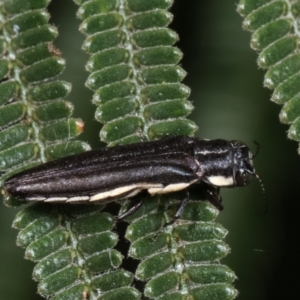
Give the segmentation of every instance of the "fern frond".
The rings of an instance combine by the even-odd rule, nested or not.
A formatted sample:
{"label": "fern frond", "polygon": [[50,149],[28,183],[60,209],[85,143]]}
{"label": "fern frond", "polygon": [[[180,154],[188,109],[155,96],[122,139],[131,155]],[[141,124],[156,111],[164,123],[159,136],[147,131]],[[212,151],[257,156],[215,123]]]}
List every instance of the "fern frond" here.
{"label": "fern frond", "polygon": [[[57,35],[56,28],[48,24],[49,16],[45,9],[49,1],[32,0],[26,1],[13,0],[1,3],[0,9],[1,13],[2,29],[0,71],[0,159],[1,185],[6,178],[20,171],[44,162],[90,149],[89,144],[72,139],[82,132],[83,121],[72,118],[73,105],[63,99],[69,94],[71,85],[56,78],[66,67],[59,50],[54,47],[53,41]],[[26,248],[25,257],[37,263],[33,273],[34,280],[39,281],[38,292],[47,298],[56,299],[81,299],[88,295],[92,299],[97,299],[97,290],[93,289],[94,283],[99,281],[98,272],[107,272],[118,267],[122,261],[122,255],[117,251],[112,249],[118,241],[116,234],[111,232],[114,225],[114,218],[107,213],[99,212],[104,206],[82,207],[68,207],[41,203],[27,207],[18,214],[12,226],[20,230],[17,240],[19,246]],[[117,285],[111,278],[111,273],[102,276],[98,286],[108,292],[112,284],[116,293],[119,286],[121,296],[129,292],[119,282],[131,283],[133,277],[129,273],[116,271]],[[22,202],[4,194],[5,204],[12,206],[19,206]]]}
{"label": "fern frond", "polygon": [[[222,241],[228,232],[220,225],[214,222],[219,210],[210,205],[193,198],[187,205],[184,212],[179,221],[167,227],[163,227],[165,220],[165,210],[162,202],[159,210],[151,203],[145,205],[143,212],[137,212],[128,218],[130,224],[125,237],[132,242],[129,252],[130,257],[141,260],[136,272],[136,278],[147,282],[144,294],[151,299],[183,299],[188,296],[194,299],[234,299],[237,295],[237,291],[233,288],[232,283],[236,277],[230,269],[220,264],[219,260],[228,254],[230,248]],[[173,200],[170,209],[170,219],[176,210],[178,202]]]}
{"label": "fern frond", "polygon": [[[1,80],[0,87],[0,145],[1,173],[0,182],[15,173],[55,157],[60,157],[90,149],[86,143],[70,140],[82,131],[83,124],[81,120],[70,118],[73,110],[72,104],[62,99],[70,92],[71,85],[55,78],[65,69],[65,62],[52,44],[57,35],[56,28],[48,24],[49,16],[45,8],[49,1],[35,1],[31,0],[24,4],[19,1],[7,1],[1,5],[1,17],[3,25],[1,30],[2,54],[0,61],[0,76]],[[7,205],[13,204],[8,196],[5,200]]]}
{"label": "fern frond", "polygon": [[[188,100],[190,89],[181,83],[186,74],[178,64],[182,57],[181,51],[172,45],[178,40],[177,33],[165,27],[171,22],[173,17],[168,10],[173,1],[168,0],[147,1],[143,0],[129,0],[111,1],[103,0],[81,1],[74,1],[81,5],[78,11],[79,18],[83,20],[80,29],[87,37],[82,48],[91,55],[86,67],[91,74],[85,84],[94,91],[93,103],[97,105],[95,118],[104,125],[100,133],[101,140],[111,145],[158,139],[168,135],[193,135],[197,128],[195,123],[185,118],[194,108]],[[130,256],[141,261],[136,271],[135,278],[147,283],[143,294],[152,299],[182,299],[187,296],[196,299],[234,299],[237,293],[231,284],[235,278],[233,272],[219,263],[220,259],[228,253],[229,249],[222,240],[227,232],[219,225],[214,223],[217,212],[209,203],[190,202],[180,220],[165,228],[166,222],[171,221],[181,200],[167,197],[152,197],[136,213],[125,220],[130,223],[125,237],[132,242],[129,252]],[[129,200],[122,208],[120,213],[126,211],[133,203]]]}
{"label": "fern frond", "polygon": [[123,286],[129,285],[133,279],[131,273],[120,270],[110,271],[119,267],[122,261],[122,255],[112,248],[117,244],[118,236],[112,232],[115,221],[109,213],[100,213],[104,206],[89,206],[83,205],[66,207],[51,205],[37,204],[25,209],[18,214],[12,226],[20,230],[17,240],[18,245],[26,248],[25,257],[38,263],[33,270],[33,278],[39,282],[38,291],[41,295],[55,299],[84,299],[84,294],[88,295],[89,299],[97,299],[98,289],[102,291],[109,291],[113,288],[115,293],[121,297],[128,292]]}
{"label": "fern frond", "polygon": [[[104,124],[100,134],[101,139],[111,145],[157,139],[169,135],[193,135],[198,126],[186,118],[194,107],[187,99],[190,93],[189,88],[181,83],[186,74],[178,64],[182,56],[181,51],[173,46],[177,39],[177,34],[166,27],[172,21],[172,16],[168,11],[172,0],[97,0],[79,1],[80,7],[78,15],[83,21],[80,28],[87,36],[83,48],[91,55],[86,68],[91,72],[86,85],[95,92],[93,101],[97,106],[95,118]],[[53,159],[87,150],[89,145],[71,139],[82,131],[82,121],[71,118],[73,106],[64,100],[70,90],[70,85],[55,78],[64,70],[64,61],[59,50],[52,45],[57,33],[56,28],[48,24],[49,16],[45,9],[49,1],[33,0],[10,0],[0,4],[3,37],[0,41],[0,79],[0,136],[1,182],[11,175],[31,166]],[[104,206],[70,206],[35,204],[21,211],[15,219],[13,226],[20,230],[17,241],[18,245],[26,248],[26,257],[37,263],[33,275],[35,280],[39,281],[38,290],[43,297],[54,299],[141,299],[141,294],[132,285],[134,277],[131,273],[120,268],[123,258],[122,254],[114,249],[119,238],[112,231],[116,220],[109,214],[101,211]],[[182,299],[188,297],[195,299],[234,299],[237,293],[231,284],[235,278],[233,272],[218,262],[230,251],[223,241],[227,231],[214,221],[218,211],[209,204],[192,199],[180,219],[165,227],[173,217],[180,201],[173,197],[169,199],[163,197],[151,199],[138,211],[126,220],[130,223],[126,235],[127,239],[132,242],[129,252],[131,257],[141,260],[135,275],[136,279],[146,282],[144,295],[153,299]],[[19,205],[18,201],[6,196],[6,205]],[[128,202],[121,209],[126,209]]]}
{"label": "fern frond", "polygon": [[172,46],[178,39],[176,33],[169,29],[165,28],[172,20],[172,16],[167,10],[173,2],[169,0],[151,1],[141,1],[84,1],[77,14],[83,21],[79,29],[88,36],[83,47],[91,56],[87,64],[87,70],[91,72],[86,84],[90,88],[95,91],[93,101],[98,107],[95,115],[96,119],[104,124],[100,134],[101,139],[111,145],[161,138],[168,134],[177,134],[192,135],[197,128],[194,123],[185,118],[193,109],[192,104],[186,100],[190,93],[189,88],[180,83],[185,76],[185,71],[177,65],[183,55],[179,49]]}
{"label": "fern frond", "polygon": [[299,27],[298,18],[300,10],[298,2],[263,0],[241,0],[238,6],[238,12],[245,18],[243,24],[245,29],[253,32],[251,40],[251,47],[259,52],[258,63],[259,67],[267,69],[264,81],[264,86],[274,90],[271,101],[283,105],[282,109],[279,116],[281,123],[290,124],[288,133],[288,137],[293,140],[300,141],[300,82]]}

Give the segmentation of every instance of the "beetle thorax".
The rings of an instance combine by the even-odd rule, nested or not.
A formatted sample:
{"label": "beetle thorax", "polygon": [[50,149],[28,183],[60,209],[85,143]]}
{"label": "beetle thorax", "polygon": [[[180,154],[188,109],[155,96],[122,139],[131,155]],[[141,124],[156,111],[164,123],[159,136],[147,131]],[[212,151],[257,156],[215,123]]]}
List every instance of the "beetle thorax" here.
{"label": "beetle thorax", "polygon": [[202,175],[202,180],[211,185],[218,187],[228,187],[243,186],[249,183],[251,177],[252,179],[254,171],[252,164],[252,157],[247,146],[240,142],[234,141],[228,141],[217,139],[219,140],[202,140],[196,141],[194,151],[196,159],[199,163]]}

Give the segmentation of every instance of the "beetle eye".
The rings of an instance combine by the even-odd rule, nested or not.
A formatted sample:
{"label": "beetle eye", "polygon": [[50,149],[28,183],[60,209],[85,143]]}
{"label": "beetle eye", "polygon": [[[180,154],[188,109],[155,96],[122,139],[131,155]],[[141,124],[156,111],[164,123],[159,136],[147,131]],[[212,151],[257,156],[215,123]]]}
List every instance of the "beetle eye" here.
{"label": "beetle eye", "polygon": [[254,170],[253,172],[248,170],[249,169],[241,169],[237,171],[235,175],[236,185],[237,186],[243,186],[248,185],[254,176]]}
{"label": "beetle eye", "polygon": [[253,164],[252,155],[247,146],[241,142],[237,141],[231,141],[231,144],[233,148],[233,154],[234,166],[233,175],[235,179],[235,185],[238,186],[244,186],[249,184],[251,180],[255,175],[255,170],[254,172]]}

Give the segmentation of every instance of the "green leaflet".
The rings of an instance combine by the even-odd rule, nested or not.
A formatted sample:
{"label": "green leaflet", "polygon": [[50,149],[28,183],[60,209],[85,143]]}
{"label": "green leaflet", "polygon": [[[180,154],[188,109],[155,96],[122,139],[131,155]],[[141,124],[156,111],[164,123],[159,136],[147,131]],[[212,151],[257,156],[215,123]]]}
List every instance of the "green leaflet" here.
{"label": "green leaflet", "polygon": [[[156,139],[168,134],[178,134],[176,123],[180,127],[184,127],[182,134],[192,135],[197,127],[185,118],[193,109],[192,104],[186,105],[186,99],[190,93],[177,92],[188,88],[180,84],[186,73],[178,66],[174,66],[180,61],[182,54],[180,50],[172,46],[177,41],[177,35],[165,27],[171,22],[172,16],[167,10],[172,2],[159,0],[149,3],[145,1],[115,1],[111,2],[105,1],[84,1],[77,14],[83,21],[79,29],[87,36],[82,48],[92,55],[87,64],[87,69],[92,72],[85,84],[95,92],[93,103],[99,106],[96,113],[96,119],[105,124],[100,133],[101,139],[110,144],[120,144],[128,142],[128,138],[140,141],[147,139]],[[161,102],[152,106],[153,101],[164,101],[176,98],[177,102],[169,102],[167,110]],[[164,126],[170,121],[175,123],[163,134],[163,129],[156,129]],[[145,94],[152,92],[160,95],[152,99]],[[166,92],[157,91],[161,88],[170,87]],[[160,111],[164,111],[164,115],[161,115]]]}
{"label": "green leaflet", "polygon": [[39,281],[38,290],[41,295],[61,299],[65,297],[75,297],[72,299],[80,299],[85,292],[92,297],[96,296],[98,288],[108,293],[112,290],[116,293],[126,293],[130,295],[139,295],[134,289],[123,289],[131,284],[133,277],[129,272],[121,270],[111,271],[118,268],[122,262],[122,255],[117,251],[112,249],[118,241],[118,237],[112,230],[115,224],[115,219],[108,213],[102,213],[103,205],[91,206],[84,205],[70,206],[55,205],[51,206],[39,203],[22,210],[16,217],[13,226],[20,230],[17,240],[18,245],[26,248],[25,257],[37,262],[33,272],[34,279]]}
{"label": "green leaflet", "polygon": [[199,299],[234,299],[237,295],[237,291],[230,285],[235,279],[234,273],[228,268],[216,263],[229,252],[228,246],[221,241],[226,236],[227,232],[221,225],[214,222],[218,211],[209,204],[195,200],[188,202],[180,222],[164,227],[165,217],[165,206],[169,207],[168,214],[171,221],[180,201],[174,201],[170,203],[164,199],[158,200],[161,206],[156,206],[153,200],[148,199],[144,206],[143,212],[138,211],[127,218],[130,224],[127,230],[126,238],[132,242],[129,251],[129,256],[141,260],[136,272],[136,278],[147,282],[144,293],[151,299],[169,299],[173,298],[184,299],[185,295],[181,294],[181,287],[187,287],[194,286],[188,289],[188,295]]}
{"label": "green leaflet", "polygon": [[47,24],[49,20],[50,16],[45,10],[41,9],[42,10],[28,11],[16,16],[17,17],[12,17],[9,21],[5,23],[5,28],[8,32],[10,34],[15,34],[16,29],[19,33],[24,32],[30,29]]}
{"label": "green leaflet", "polygon": [[[56,28],[47,24],[50,17],[45,9],[50,1],[36,0],[10,0],[1,2],[0,9],[2,21],[0,47],[1,56],[0,63],[0,168],[1,174],[0,181],[1,187],[5,179],[14,174],[47,161],[88,150],[90,146],[84,142],[71,140],[81,133],[83,125],[81,120],[71,118],[73,110],[73,105],[63,99],[70,93],[71,84],[52,78],[57,76],[65,69],[65,62],[60,56],[60,51],[53,46],[53,42],[57,34]],[[115,220],[108,214],[98,212],[104,207],[100,206],[91,208],[83,207],[79,213],[74,209],[68,212],[58,205],[37,204],[30,206],[23,210],[16,216],[13,226],[20,230],[17,239],[17,245],[26,248],[25,253],[26,258],[37,262],[33,274],[34,279],[39,281],[38,288],[39,293],[46,297],[54,296],[60,299],[81,299],[85,293],[90,293],[92,284],[88,279],[98,268],[88,272],[88,260],[97,260],[95,247],[100,244],[105,248],[102,254],[106,262],[109,254],[113,265],[107,266],[107,270],[115,269],[122,260],[121,254],[114,250],[107,249],[114,246],[117,240],[116,235],[110,232]],[[7,206],[20,206],[21,201],[8,196],[4,192],[1,196]],[[90,239],[95,234],[94,244]],[[84,220],[85,226],[79,225]],[[99,222],[95,224],[95,216]],[[86,258],[86,264],[81,263]],[[123,277],[129,278],[124,273]],[[103,263],[100,270],[103,271]],[[93,286],[98,287],[96,282]],[[93,222],[89,223],[90,218]]]}
{"label": "green leaflet", "polygon": [[280,119],[282,123],[291,124],[288,134],[288,137],[300,142],[300,138],[298,121],[300,108],[298,99],[299,87],[299,73],[300,69],[299,58],[299,47],[298,24],[299,6],[298,2],[292,3],[284,1],[256,0],[241,0],[238,6],[238,12],[245,17],[243,24],[245,29],[253,32],[251,40],[251,46],[256,50],[260,51],[258,61],[259,66],[268,70],[265,76],[264,86],[274,90],[271,100],[279,104],[284,104],[280,114]]}
{"label": "green leaflet", "polygon": [[[29,167],[53,158],[84,151],[88,148],[86,143],[75,142],[77,146],[69,139],[76,136],[82,131],[82,124],[81,120],[69,119],[73,110],[72,104],[62,100],[70,91],[70,84],[60,81],[51,81],[52,78],[60,74],[65,69],[65,62],[54,48],[52,43],[57,35],[57,30],[48,24],[49,15],[45,8],[49,1],[41,1],[31,0],[24,3],[17,0],[12,0],[1,3],[1,10],[3,26],[1,28],[2,54],[0,62],[0,76],[2,80],[0,84],[0,143],[1,169],[7,173],[2,173],[0,182],[12,174]],[[71,144],[63,150],[59,146],[62,142],[64,146],[67,141]],[[18,204],[7,197],[4,202]]]}
{"label": "green leaflet", "polygon": [[3,3],[3,9],[6,14],[11,15],[15,14],[15,15],[32,10],[37,9],[44,9],[48,5],[50,1],[48,0],[29,0],[25,3],[21,0],[16,0],[12,1],[5,1],[4,5]]}
{"label": "green leaflet", "polygon": [[[83,20],[80,29],[87,37],[83,47],[91,56],[86,67],[92,74],[88,77],[87,86],[94,90],[93,102],[97,105],[96,119],[104,124],[100,134],[101,139],[111,145],[157,139],[172,134],[193,135],[198,126],[187,118],[194,106],[187,100],[191,90],[180,82],[185,76],[185,71],[177,65],[182,57],[181,51],[173,46],[178,39],[177,34],[165,27],[172,21],[173,15],[166,10],[173,4],[171,0],[119,0],[99,0],[79,1],[80,7],[77,15]],[[52,44],[58,33],[56,28],[48,24],[49,16],[44,9],[50,1],[32,0],[8,0],[1,4],[1,13],[4,20],[0,42],[0,78],[0,118],[2,130],[0,134],[0,153],[3,171],[7,172],[1,177],[2,181],[13,174],[42,162],[89,150],[87,143],[71,140],[82,132],[82,120],[71,119],[73,106],[64,100],[70,91],[70,84],[54,78],[64,70],[65,62]],[[133,287],[134,274],[120,268],[124,258],[121,253],[112,248],[118,243],[117,235],[112,231],[116,221],[110,214],[102,212],[103,206],[76,206],[46,205],[40,203],[29,207],[20,212],[15,219],[14,227],[20,230],[17,241],[18,245],[26,248],[25,256],[37,263],[33,272],[34,279],[39,281],[38,290],[41,295],[52,299],[140,299],[142,294]],[[172,219],[180,201],[151,198],[143,208],[127,219],[130,223],[126,236],[132,243],[129,252],[130,256],[142,260],[134,277],[147,282],[143,294],[151,298],[170,299],[182,299],[187,295],[196,299],[234,299],[237,293],[231,284],[235,278],[232,271],[219,264],[219,260],[227,254],[229,249],[222,241],[227,231],[213,221],[218,212],[210,205],[197,200],[189,203],[180,221],[164,228],[166,222]],[[13,206],[20,205],[17,200],[6,197],[5,204]],[[16,58],[11,61],[11,53]],[[191,284],[192,288],[184,289]]]}
{"label": "green leaflet", "polygon": [[[193,135],[197,128],[194,122],[186,119],[193,109],[191,102],[187,100],[191,90],[181,82],[187,73],[178,65],[183,55],[179,49],[173,46],[178,39],[178,35],[167,27],[174,17],[167,10],[173,2],[169,0],[121,0],[117,1],[103,0],[79,1],[74,1],[81,5],[77,13],[82,22],[80,29],[86,36],[83,48],[90,56],[85,68],[91,73],[85,85],[94,91],[93,102],[97,106],[95,117],[98,121],[104,124],[100,132],[100,138],[110,146],[162,138],[167,135]],[[135,278],[147,282],[143,294],[151,299],[186,299],[190,297],[194,299],[208,299],[214,293],[219,295],[219,299],[234,299],[237,293],[231,284],[236,278],[232,271],[219,264],[219,260],[227,254],[230,249],[222,241],[227,231],[221,226],[213,222],[218,212],[208,204],[197,201],[189,203],[180,222],[164,228],[167,221],[172,219],[179,204],[178,200],[169,200],[165,198],[151,198],[143,204],[142,208],[127,218],[129,225],[126,232],[126,237],[131,243],[129,251],[130,256],[141,261],[135,273]],[[102,291],[100,299],[119,299],[114,292]],[[121,207],[121,213],[131,206],[131,200]],[[183,267],[188,262],[193,268]],[[104,275],[99,275],[99,282],[103,280]],[[132,294],[128,299],[136,299]],[[187,245],[181,248],[181,242]],[[191,283],[194,288],[189,288]]]}

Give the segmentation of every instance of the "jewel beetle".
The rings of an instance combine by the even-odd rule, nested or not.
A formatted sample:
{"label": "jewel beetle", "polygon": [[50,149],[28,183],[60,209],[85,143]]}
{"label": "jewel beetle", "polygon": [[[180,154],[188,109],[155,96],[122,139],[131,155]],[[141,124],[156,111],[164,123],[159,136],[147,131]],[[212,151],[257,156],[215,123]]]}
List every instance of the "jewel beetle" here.
{"label": "jewel beetle", "polygon": [[[228,141],[220,139],[210,140],[184,136],[172,136],[159,140],[104,148],[97,150],[93,150],[48,162],[16,174],[5,180],[4,185],[5,193],[25,201],[35,201],[69,203],[103,203],[132,197],[143,191],[151,195],[170,193],[186,189],[191,185],[199,183],[204,183],[206,187],[209,201],[219,209],[223,208],[218,190],[223,187],[241,187],[249,184],[253,176],[259,179],[264,193],[264,188],[260,179],[255,172],[253,165],[253,156],[247,146],[239,141]],[[183,199],[175,217],[180,216],[188,199],[188,195]],[[124,214],[129,215],[141,205],[142,200]]]}

